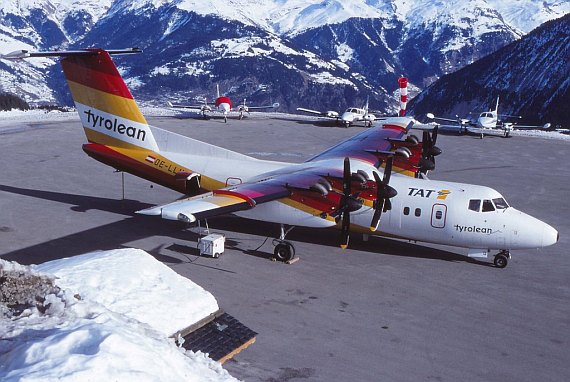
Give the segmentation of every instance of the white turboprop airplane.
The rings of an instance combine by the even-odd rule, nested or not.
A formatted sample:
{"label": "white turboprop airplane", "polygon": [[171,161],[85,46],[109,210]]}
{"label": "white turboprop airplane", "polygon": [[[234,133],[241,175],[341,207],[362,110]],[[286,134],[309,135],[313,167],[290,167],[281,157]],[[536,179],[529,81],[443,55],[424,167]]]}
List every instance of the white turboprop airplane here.
{"label": "white turboprop airplane", "polygon": [[512,249],[542,248],[558,242],[558,232],[551,226],[510,206],[499,192],[488,187],[416,178],[439,151],[426,130],[423,143],[408,132],[415,121],[407,117],[394,117],[383,120],[381,125],[364,131],[302,163],[294,164],[257,159],[148,125],[109,54],[140,52],[136,49],[118,50],[87,49],[72,51],[31,53],[26,51],[14,52],[1,58],[19,58],[43,56],[64,56],[61,63],[88,141],[82,148],[91,157],[118,170],[127,172],[186,194],[187,198],[143,210],[138,213],[189,223],[228,213],[248,218],[281,224],[281,237],[275,240],[275,257],[284,261],[292,259],[295,253],[293,245],[285,239],[284,225],[320,228],[337,227],[341,229],[340,246],[347,247],[350,230],[364,233],[469,248],[468,256],[485,257],[491,251],[498,251],[493,260],[497,267],[506,267]]}
{"label": "white turboprop airplane", "polygon": [[353,124],[359,122],[364,122],[364,127],[371,127],[373,122],[376,120],[376,116],[368,110],[368,99],[366,103],[362,108],[354,107],[350,107],[345,110],[342,114],[336,111],[326,111],[322,112],[314,110],[299,107],[295,110],[307,113],[318,115],[322,117],[330,118],[342,123],[344,127],[348,127]]}
{"label": "white turboprop airplane", "polygon": [[466,133],[466,132],[478,135],[483,138],[485,134],[490,135],[499,135],[508,138],[515,127],[518,129],[539,129],[537,128],[548,129],[551,125],[549,122],[542,126],[519,125],[511,122],[502,122],[499,120],[499,116],[507,118],[521,118],[521,116],[505,115],[498,114],[499,98],[498,96],[495,109],[480,113],[477,119],[474,122],[467,118],[460,118],[456,115],[456,119],[444,118],[434,116],[432,113],[428,113],[427,118],[458,123],[455,125],[440,125],[440,128],[450,130],[448,129],[456,130],[461,134]]}
{"label": "white turboprop airplane", "polygon": [[202,104],[195,105],[175,104],[169,103],[170,107],[174,108],[191,109],[198,110],[206,120],[216,111],[220,113],[223,117],[225,122],[227,122],[228,115],[232,112],[239,112],[238,117],[240,120],[244,118],[244,113],[250,113],[250,110],[275,109],[279,107],[279,103],[273,103],[272,105],[260,106],[246,106],[246,99],[243,100],[243,103],[234,108],[231,100],[228,96],[220,95],[219,85],[216,85],[217,92],[217,96],[213,103],[208,103],[206,99],[204,99]]}
{"label": "white turboprop airplane", "polygon": [[[341,121],[343,125],[348,128],[351,125],[357,122],[364,122],[364,127],[371,127],[374,121],[378,119],[384,119],[384,117],[378,117],[373,113],[379,113],[378,111],[369,111],[369,102],[367,98],[367,101],[363,108],[351,107],[347,108],[342,115],[338,112],[334,111],[326,111],[322,112],[314,110],[299,107],[295,110],[303,112],[317,115],[328,118],[334,119],[338,122]],[[399,116],[405,116],[408,95],[407,91],[408,79],[402,76],[398,79],[400,96],[400,107]]]}

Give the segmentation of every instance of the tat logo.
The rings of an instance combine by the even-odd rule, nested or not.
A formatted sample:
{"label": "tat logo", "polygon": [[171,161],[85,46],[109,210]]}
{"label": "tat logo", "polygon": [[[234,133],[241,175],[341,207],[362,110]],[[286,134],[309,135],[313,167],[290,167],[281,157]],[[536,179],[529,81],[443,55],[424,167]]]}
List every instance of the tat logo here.
{"label": "tat logo", "polygon": [[431,189],[426,189],[409,187],[409,189],[408,196],[417,197],[428,198],[435,197],[440,200],[445,200],[447,197],[451,192],[450,190],[442,190],[438,191]]}

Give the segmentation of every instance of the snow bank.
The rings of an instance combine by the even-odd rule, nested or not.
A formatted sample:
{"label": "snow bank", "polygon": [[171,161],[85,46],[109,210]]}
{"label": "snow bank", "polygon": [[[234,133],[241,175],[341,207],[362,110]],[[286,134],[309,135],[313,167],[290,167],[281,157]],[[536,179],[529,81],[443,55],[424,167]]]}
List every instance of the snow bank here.
{"label": "snow bank", "polygon": [[[49,262],[26,271],[35,274],[54,273],[56,283],[61,289],[57,293],[45,296],[43,314],[36,308],[29,308],[15,318],[0,317],[0,381],[108,381],[112,380],[161,381],[236,381],[221,366],[200,352],[194,353],[177,347],[167,335],[191,323],[197,317],[201,318],[217,310],[217,304],[211,295],[195,284],[177,274],[145,252],[136,248],[88,253],[81,256]],[[0,259],[0,267],[24,272],[21,268]]]}
{"label": "snow bank", "polygon": [[54,275],[58,278],[56,284],[61,288],[74,294],[78,294],[84,299],[98,302],[110,310],[149,325],[166,336],[171,336],[177,332],[217,311],[218,305],[213,295],[191,281],[179,275],[142,250],[134,249],[123,249],[111,251],[100,251],[69,258],[47,262],[36,267],[38,271]]}

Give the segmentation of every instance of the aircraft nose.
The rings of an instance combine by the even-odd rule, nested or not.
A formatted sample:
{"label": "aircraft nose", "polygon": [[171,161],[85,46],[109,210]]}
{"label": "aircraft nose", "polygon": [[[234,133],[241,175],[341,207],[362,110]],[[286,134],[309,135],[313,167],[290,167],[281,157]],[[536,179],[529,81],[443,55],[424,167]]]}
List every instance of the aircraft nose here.
{"label": "aircraft nose", "polygon": [[511,234],[512,242],[512,249],[519,249],[540,248],[549,246],[555,244],[559,238],[559,234],[557,230],[548,224],[538,219],[524,213],[513,208],[509,208],[508,217],[514,229]]}
{"label": "aircraft nose", "polygon": [[558,242],[559,238],[559,232],[551,226],[545,223],[544,224],[542,232],[542,242],[543,246],[549,246],[554,244]]}

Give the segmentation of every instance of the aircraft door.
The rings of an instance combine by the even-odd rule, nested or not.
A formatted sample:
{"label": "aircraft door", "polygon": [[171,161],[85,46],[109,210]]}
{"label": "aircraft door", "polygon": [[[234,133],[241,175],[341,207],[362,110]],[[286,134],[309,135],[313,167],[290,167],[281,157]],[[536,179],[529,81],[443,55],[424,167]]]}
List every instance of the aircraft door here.
{"label": "aircraft door", "polygon": [[444,228],[446,223],[447,213],[447,206],[443,204],[434,204],[432,208],[431,221],[431,226],[435,228]]}

